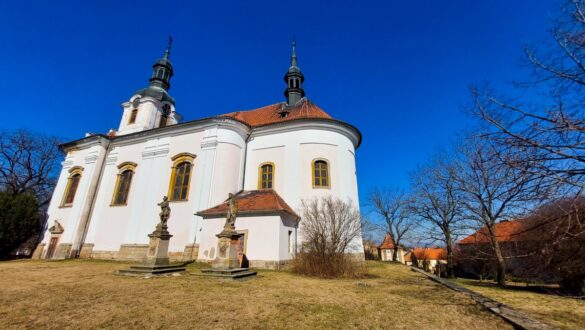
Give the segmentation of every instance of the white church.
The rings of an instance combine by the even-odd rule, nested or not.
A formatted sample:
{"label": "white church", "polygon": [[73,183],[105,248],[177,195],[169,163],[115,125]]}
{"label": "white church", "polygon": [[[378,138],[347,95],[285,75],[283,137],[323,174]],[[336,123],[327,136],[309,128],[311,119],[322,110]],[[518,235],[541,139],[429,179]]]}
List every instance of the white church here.
{"label": "white church", "polygon": [[[60,145],[66,157],[48,210],[49,229],[32,257],[46,259],[87,258],[141,261],[146,257],[149,236],[159,221],[159,203],[164,195],[169,197],[171,210],[168,230],[173,236],[170,241],[169,256],[174,261],[212,261],[217,255],[217,236],[224,226],[227,207],[224,202],[230,193],[236,194],[238,205],[236,229],[242,235],[238,252],[245,257],[251,268],[279,268],[293,258],[302,241],[301,200],[330,195],[359,204],[356,171],[355,152],[361,141],[361,134],[353,125],[335,119],[305,97],[303,86],[304,76],[299,69],[293,41],[291,64],[285,76],[285,101],[251,110],[233,112],[190,121],[183,121],[169,92],[173,68],[170,61],[170,43],[163,57],[154,64],[149,86],[134,93],[130,99],[122,104],[122,114],[118,130],[112,130],[107,134],[88,134],[83,138]],[[361,238],[353,251],[363,256]]]}

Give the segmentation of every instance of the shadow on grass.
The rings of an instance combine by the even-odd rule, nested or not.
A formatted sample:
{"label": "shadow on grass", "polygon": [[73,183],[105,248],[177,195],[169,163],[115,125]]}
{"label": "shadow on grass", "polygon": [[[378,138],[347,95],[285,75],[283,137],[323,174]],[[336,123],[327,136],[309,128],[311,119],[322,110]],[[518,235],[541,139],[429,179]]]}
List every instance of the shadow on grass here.
{"label": "shadow on grass", "polygon": [[489,281],[481,281],[469,279],[457,279],[456,282],[466,285],[474,287],[480,287],[491,288],[500,290],[504,290],[512,292],[529,292],[542,294],[559,295],[565,295],[559,287],[558,285],[542,284],[530,284],[514,282],[510,283],[504,288],[500,287],[497,283]]}

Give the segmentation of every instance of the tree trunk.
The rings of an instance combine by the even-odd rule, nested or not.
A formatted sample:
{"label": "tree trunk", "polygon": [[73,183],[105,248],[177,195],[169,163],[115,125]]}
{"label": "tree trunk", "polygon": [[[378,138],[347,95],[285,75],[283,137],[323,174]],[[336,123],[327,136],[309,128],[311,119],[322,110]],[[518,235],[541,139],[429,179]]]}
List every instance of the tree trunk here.
{"label": "tree trunk", "polygon": [[397,257],[398,247],[396,244],[393,250],[392,261],[395,261],[393,262],[397,261]]}
{"label": "tree trunk", "polygon": [[497,282],[500,287],[505,288],[506,286],[505,276],[506,274],[506,265],[498,242],[496,238],[492,236],[491,238],[492,242],[492,246],[494,250],[496,256],[497,262]]}
{"label": "tree trunk", "polygon": [[443,230],[445,237],[447,255],[447,259],[446,274],[447,278],[455,278],[454,270],[453,257],[453,252],[451,236],[450,232],[447,228],[443,228]]}

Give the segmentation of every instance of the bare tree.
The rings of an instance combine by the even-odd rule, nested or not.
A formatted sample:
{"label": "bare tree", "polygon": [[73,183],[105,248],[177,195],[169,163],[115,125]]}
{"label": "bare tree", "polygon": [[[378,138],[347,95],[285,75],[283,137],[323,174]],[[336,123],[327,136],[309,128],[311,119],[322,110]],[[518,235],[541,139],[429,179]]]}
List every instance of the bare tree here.
{"label": "bare tree", "polygon": [[361,238],[361,216],[358,209],[350,201],[346,202],[340,199],[329,196],[321,198],[317,198],[302,201],[301,209],[302,219],[301,227],[303,238],[302,251],[292,268],[300,273],[328,277],[335,277],[343,275],[352,276],[355,270],[353,258],[347,255],[354,252],[362,245]]}
{"label": "bare tree", "polygon": [[13,132],[0,132],[0,189],[8,193],[14,194],[25,193],[32,193],[37,199],[41,209],[45,208],[50,201],[51,195],[57,179],[57,166],[61,156],[58,147],[58,142],[56,138],[46,136],[22,130]]}
{"label": "bare tree", "polygon": [[375,190],[370,194],[369,201],[374,213],[380,217],[384,224],[385,230],[392,240],[396,248],[393,251],[392,261],[397,261],[398,248],[406,236],[415,226],[415,222],[409,213],[409,208],[410,198],[401,190],[397,188],[387,188],[383,190]]}
{"label": "bare tree", "polygon": [[532,47],[525,47],[527,65],[533,69],[533,79],[527,83],[518,84],[524,95],[537,96],[539,98],[530,98],[530,102],[495,95],[492,91],[474,88],[472,92],[474,99],[473,111],[486,123],[490,131],[485,135],[503,148],[515,152],[530,153],[531,166],[525,169],[561,183],[563,187],[570,186],[573,194],[576,186],[578,192],[585,188],[585,92],[585,2],[581,0],[567,0],[560,17],[555,20],[552,32],[552,41],[545,52],[539,52]]}
{"label": "bare tree", "polygon": [[522,220],[522,227],[519,234],[526,241],[530,242],[529,246],[531,253],[528,266],[539,280],[556,279],[566,291],[581,296],[585,295],[585,231],[583,227],[583,219],[585,215],[585,198],[577,197],[558,200],[545,204]]}
{"label": "bare tree", "polygon": [[[30,246],[26,251],[31,252],[41,239],[46,223],[46,218],[44,214],[49,204],[53,190],[57,181],[58,165],[61,156],[57,139],[55,138],[22,130],[12,132],[4,131],[0,133],[0,189],[3,194],[8,194],[12,200],[21,200],[23,195],[34,195],[38,226],[29,229],[27,233],[20,232],[20,237],[28,237],[21,242]],[[9,234],[15,231],[16,227],[9,228],[3,227],[2,231]],[[9,226],[7,222],[3,222],[2,226]],[[9,216],[2,219],[8,221]]]}
{"label": "bare tree", "polygon": [[411,177],[411,182],[413,190],[414,200],[411,204],[412,213],[426,223],[430,224],[429,233],[433,242],[439,241],[446,247],[447,255],[447,277],[454,277],[454,268],[453,249],[456,239],[461,233],[461,226],[466,218],[463,217],[462,206],[460,199],[460,193],[457,189],[457,173],[455,165],[449,162],[445,156],[438,156],[432,162],[425,166],[419,168]]}
{"label": "bare tree", "polygon": [[462,151],[464,157],[457,161],[457,189],[462,193],[460,202],[465,212],[465,216],[475,221],[488,232],[491,247],[497,262],[497,281],[500,286],[505,286],[506,264],[500,245],[495,228],[500,221],[515,218],[525,213],[527,208],[530,207],[535,195],[538,195],[538,180],[531,173],[518,168],[518,166],[506,166],[506,164],[515,164],[523,161],[518,159],[522,155],[509,154],[505,155],[491,144],[483,139],[471,138]]}

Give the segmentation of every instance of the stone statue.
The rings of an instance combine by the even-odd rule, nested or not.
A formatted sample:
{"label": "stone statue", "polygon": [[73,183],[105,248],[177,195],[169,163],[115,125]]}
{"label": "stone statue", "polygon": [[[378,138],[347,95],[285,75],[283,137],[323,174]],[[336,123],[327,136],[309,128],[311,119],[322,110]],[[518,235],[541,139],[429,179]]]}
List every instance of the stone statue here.
{"label": "stone statue", "polygon": [[228,204],[228,209],[226,218],[226,222],[224,226],[224,230],[233,231],[235,230],[235,222],[238,209],[238,206],[237,201],[235,197],[231,192],[226,203]]}
{"label": "stone statue", "polygon": [[163,196],[163,202],[156,204],[161,207],[161,211],[159,214],[162,226],[165,227],[167,226],[167,222],[170,216],[170,212],[171,210],[169,206],[168,196]]}

